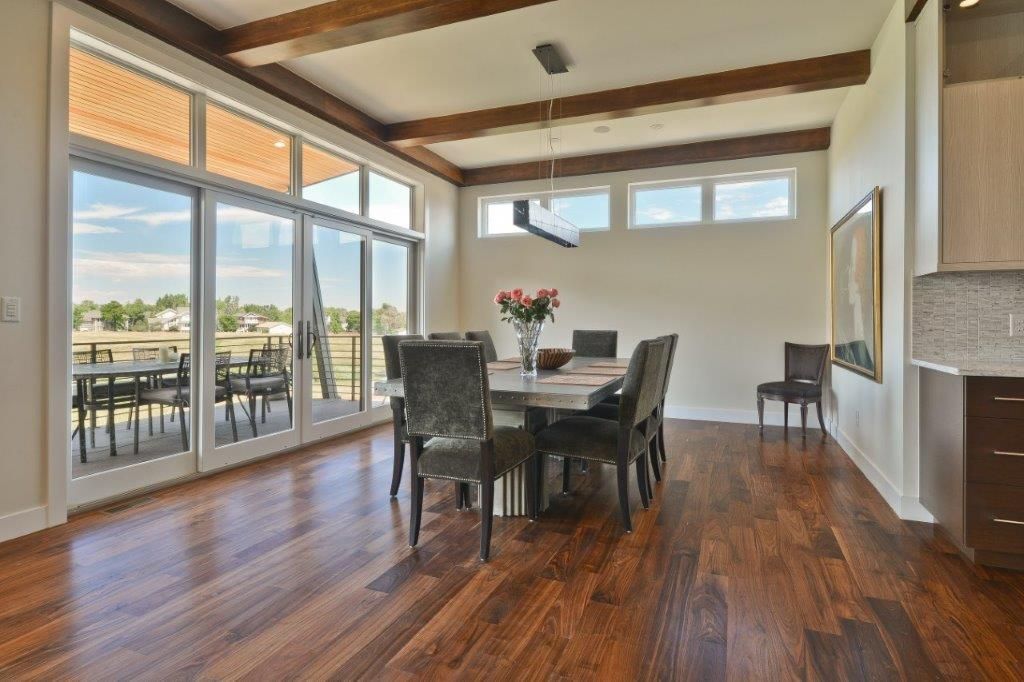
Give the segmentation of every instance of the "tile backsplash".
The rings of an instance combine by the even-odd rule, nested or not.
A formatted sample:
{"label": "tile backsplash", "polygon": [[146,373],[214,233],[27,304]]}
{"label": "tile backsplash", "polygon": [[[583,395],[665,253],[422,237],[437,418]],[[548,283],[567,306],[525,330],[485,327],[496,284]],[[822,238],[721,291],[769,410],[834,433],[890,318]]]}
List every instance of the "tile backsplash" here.
{"label": "tile backsplash", "polygon": [[913,284],[913,308],[912,341],[914,358],[983,361],[1024,361],[1024,335],[1010,337],[1010,314],[1024,316],[1024,271],[940,273],[915,278]]}

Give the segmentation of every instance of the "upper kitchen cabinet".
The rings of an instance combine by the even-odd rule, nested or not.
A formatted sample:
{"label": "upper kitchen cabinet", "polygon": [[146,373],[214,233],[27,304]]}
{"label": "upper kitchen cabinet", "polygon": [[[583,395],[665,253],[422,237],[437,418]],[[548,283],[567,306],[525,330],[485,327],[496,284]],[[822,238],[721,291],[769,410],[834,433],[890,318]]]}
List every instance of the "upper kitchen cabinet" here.
{"label": "upper kitchen cabinet", "polygon": [[971,8],[961,8],[958,0],[930,0],[915,24],[916,212],[916,275],[953,270],[1024,269],[1024,59],[1024,0],[982,0]]}

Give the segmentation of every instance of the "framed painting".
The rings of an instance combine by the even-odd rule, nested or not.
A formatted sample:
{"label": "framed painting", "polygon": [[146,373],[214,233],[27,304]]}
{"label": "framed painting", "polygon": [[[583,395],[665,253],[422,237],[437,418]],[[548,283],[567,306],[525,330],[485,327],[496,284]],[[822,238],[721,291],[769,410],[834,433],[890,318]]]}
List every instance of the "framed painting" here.
{"label": "framed painting", "polygon": [[882,233],[881,208],[881,189],[876,187],[845,215],[832,229],[830,235],[831,331],[831,358],[833,363],[882,383],[881,237]]}

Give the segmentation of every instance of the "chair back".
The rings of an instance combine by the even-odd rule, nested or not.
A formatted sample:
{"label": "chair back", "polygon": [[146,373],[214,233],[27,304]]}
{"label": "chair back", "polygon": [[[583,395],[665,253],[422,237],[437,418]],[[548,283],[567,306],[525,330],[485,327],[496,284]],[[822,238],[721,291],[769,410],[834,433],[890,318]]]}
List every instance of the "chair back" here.
{"label": "chair back", "polygon": [[190,386],[190,353],[181,353],[179,357],[179,363],[176,375],[176,392],[178,400],[182,400],[183,396],[182,392],[184,388],[188,389]]}
{"label": "chair back", "polygon": [[483,345],[485,358],[487,362],[494,362],[498,360],[496,348],[489,331],[467,331],[465,337],[469,341],[480,341]]}
{"label": "chair back", "polygon": [[133,361],[142,361],[155,360],[159,358],[159,348],[132,348]]}
{"label": "chair back", "polygon": [[660,338],[641,341],[634,350],[625,376],[619,404],[619,414],[620,430],[630,430],[639,425],[649,418],[660,403],[664,381],[666,356],[668,352],[666,340]]}
{"label": "chair back", "polygon": [[574,330],[572,338],[572,348],[579,357],[605,358],[617,358],[617,330]]}
{"label": "chair back", "polygon": [[230,378],[232,352],[230,350],[215,352],[215,382],[219,385],[228,385]]}
{"label": "chair back", "polygon": [[829,350],[829,345],[808,345],[785,342],[785,380],[809,383],[818,386],[822,386]]}
{"label": "chair back", "polygon": [[259,377],[271,377],[280,376],[287,379],[290,370],[291,358],[291,348],[286,345],[268,345],[261,348],[251,349],[246,368],[246,374],[248,378]]}
{"label": "chair back", "polygon": [[87,351],[74,351],[72,354],[72,361],[74,365],[87,364],[91,364],[92,362],[93,355],[91,351],[85,350]]}
{"label": "chair back", "polygon": [[445,437],[485,441],[493,438],[493,421],[489,389],[488,374],[482,343],[469,341],[403,341],[398,344],[404,391],[406,421],[409,435],[415,437]]}
{"label": "chair back", "polygon": [[401,377],[401,369],[399,355],[399,343],[408,340],[423,340],[423,335],[384,335],[382,339],[386,379],[391,380],[396,379]]}
{"label": "chair back", "polygon": [[679,335],[674,333],[661,337],[666,343],[667,347],[667,351],[664,355],[664,365],[665,369],[661,395],[661,404],[664,404],[666,398],[674,362],[675,353],[677,348]]}
{"label": "chair back", "polygon": [[460,340],[463,338],[460,332],[455,331],[453,332],[433,332],[428,334],[428,340]]}

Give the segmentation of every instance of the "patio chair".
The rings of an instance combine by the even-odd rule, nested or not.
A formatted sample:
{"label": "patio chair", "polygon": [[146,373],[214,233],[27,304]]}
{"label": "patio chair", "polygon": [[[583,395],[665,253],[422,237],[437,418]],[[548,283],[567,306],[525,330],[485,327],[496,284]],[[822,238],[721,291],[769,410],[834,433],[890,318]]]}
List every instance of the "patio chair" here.
{"label": "patio chair", "polygon": [[290,382],[291,347],[285,345],[269,346],[250,350],[249,358],[243,375],[229,375],[229,384],[232,394],[247,399],[248,407],[242,402],[243,411],[247,414],[254,437],[258,437],[255,411],[257,399],[261,399],[261,423],[266,423],[267,400],[276,396],[284,395],[288,406],[290,425],[293,419],[293,407]]}

